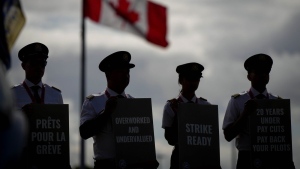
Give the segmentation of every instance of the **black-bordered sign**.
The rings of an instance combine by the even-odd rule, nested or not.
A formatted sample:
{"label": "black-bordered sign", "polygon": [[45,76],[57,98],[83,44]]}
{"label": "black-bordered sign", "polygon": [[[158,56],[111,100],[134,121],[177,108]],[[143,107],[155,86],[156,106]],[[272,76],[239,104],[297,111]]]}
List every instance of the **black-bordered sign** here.
{"label": "black-bordered sign", "polygon": [[217,105],[203,105],[184,103],[186,104],[179,104],[178,115],[178,133],[179,159],[179,163],[180,168],[188,169],[197,168],[201,168],[220,169],[220,155],[219,134],[218,111]]}
{"label": "black-bordered sign", "polygon": [[44,168],[52,166],[59,167],[63,167],[68,168],[70,163],[69,142],[69,112],[67,104],[31,104],[31,111],[27,113],[29,127],[30,131],[28,137],[28,156],[29,154],[28,162],[30,166],[35,166],[39,168]]}
{"label": "black-bordered sign", "polygon": [[155,149],[155,144],[152,113],[151,99],[146,98],[144,99],[118,99],[117,107],[113,115],[112,121],[116,144],[116,163],[117,167],[122,169],[133,168],[145,168],[151,166],[154,168],[157,166]]}
{"label": "black-bordered sign", "polygon": [[288,168],[293,165],[292,160],[292,147],[291,124],[290,103],[290,99],[280,99],[276,100],[270,99],[265,100],[256,100],[258,104],[258,107],[255,113],[251,114],[250,119],[251,150],[251,162],[252,168],[257,169],[273,168],[280,169],[284,169]]}

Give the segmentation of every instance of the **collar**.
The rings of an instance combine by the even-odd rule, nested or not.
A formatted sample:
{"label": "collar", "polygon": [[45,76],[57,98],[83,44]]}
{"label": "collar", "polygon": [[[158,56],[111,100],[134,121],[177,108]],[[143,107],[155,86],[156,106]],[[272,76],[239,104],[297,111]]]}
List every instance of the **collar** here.
{"label": "collar", "polygon": [[255,97],[260,94],[262,94],[266,96],[267,97],[268,96],[268,92],[266,88],[265,91],[263,93],[259,93],[257,90],[252,87],[250,89],[253,94],[254,98]]}
{"label": "collar", "polygon": [[[34,84],[30,81],[27,79],[24,80],[24,81],[29,88],[31,88],[31,87],[36,85]],[[42,88],[43,84],[41,80],[37,85],[41,87],[39,88]]]}
{"label": "collar", "polygon": [[[115,96],[120,95],[118,93],[114,91],[107,87],[106,90],[109,94],[111,96]],[[120,94],[126,98],[126,96],[125,92],[123,92]]]}
{"label": "collar", "polygon": [[[183,103],[187,103],[189,100],[185,98],[181,93],[179,96],[183,102]],[[197,102],[197,98],[195,94],[194,97],[190,100],[195,103]]]}

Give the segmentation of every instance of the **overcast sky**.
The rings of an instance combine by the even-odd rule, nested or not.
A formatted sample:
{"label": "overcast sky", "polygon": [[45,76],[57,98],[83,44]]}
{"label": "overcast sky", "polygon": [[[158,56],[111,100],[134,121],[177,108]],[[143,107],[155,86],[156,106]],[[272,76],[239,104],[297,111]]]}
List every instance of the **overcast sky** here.
{"label": "overcast sky", "polygon": [[[300,89],[300,75],[299,71],[300,59],[300,0],[259,0],[243,1],[191,0],[166,0],[157,2],[165,5],[168,9],[168,35],[169,47],[164,49],[151,44],[144,40],[133,35],[111,29],[101,25],[97,25],[86,18],[86,57],[87,61],[86,84],[86,95],[103,91],[106,87],[106,82],[104,74],[98,70],[98,63],[106,56],[116,51],[123,50],[129,51],[132,56],[132,62],[137,66],[131,70],[131,82],[125,91],[137,98],[151,98],[154,120],[156,152],[161,156],[161,168],[167,168],[172,149],[167,143],[163,136],[163,130],[161,126],[163,107],[166,101],[177,96],[181,87],[177,84],[178,76],[175,70],[178,65],[189,62],[197,62],[202,64],[205,68],[199,87],[196,93],[198,97],[203,97],[213,104],[218,105],[219,116],[221,165],[223,169],[231,169],[231,156],[232,144],[225,141],[221,128],[227,104],[232,94],[238,93],[250,89],[250,83],[246,77],[246,72],[243,67],[245,59],[257,53],[265,53],[270,55],[274,62],[270,77],[270,82],[267,87],[269,92],[291,100],[293,151],[295,166],[300,168],[300,113]],[[71,166],[79,165],[79,155],[80,151],[78,125],[79,127],[80,99],[80,30],[81,2],[72,0],[53,0],[49,1],[35,0],[21,0],[26,19],[26,23],[12,50],[12,66],[8,74],[11,85],[18,84],[24,80],[24,72],[17,57],[18,50],[31,42],[41,42],[49,47],[49,57],[43,82],[61,89],[64,100],[70,107],[70,144]],[[93,166],[92,138],[86,141],[86,164]]]}

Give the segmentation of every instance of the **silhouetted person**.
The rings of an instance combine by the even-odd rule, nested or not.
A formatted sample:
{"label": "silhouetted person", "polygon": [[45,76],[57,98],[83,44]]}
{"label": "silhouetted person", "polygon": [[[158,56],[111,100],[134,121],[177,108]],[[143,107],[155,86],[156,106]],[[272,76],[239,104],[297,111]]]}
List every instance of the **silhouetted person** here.
{"label": "silhouetted person", "polygon": [[265,54],[257,54],[250,57],[244,62],[244,66],[248,73],[247,78],[251,82],[251,86],[249,90],[232,96],[228,104],[223,123],[224,136],[227,141],[230,141],[236,138],[236,147],[238,150],[238,158],[236,168],[239,169],[250,169],[251,167],[250,159],[251,143],[249,132],[248,123],[248,116],[252,113],[254,113],[257,107],[256,99],[280,99],[280,97],[269,93],[266,87],[269,81],[269,74],[273,65],[273,61],[271,57]]}
{"label": "silhouetted person", "polygon": [[[50,87],[50,86],[42,82],[42,77],[44,76],[45,68],[47,64],[48,53],[49,51],[47,47],[44,44],[37,42],[26,45],[19,51],[18,56],[21,62],[22,67],[25,72],[25,78],[23,82],[18,85],[16,85],[11,89],[14,95],[16,107],[21,110],[25,113],[28,118],[32,110],[32,104],[63,104],[63,99],[60,90],[54,87]],[[21,159],[20,167],[25,168],[32,168],[32,166],[38,167],[30,160],[32,160],[28,153],[28,147],[24,147],[24,152]],[[50,166],[47,164],[49,166],[38,166],[41,168],[45,168]],[[54,165],[61,166],[54,163],[50,163]],[[64,168],[71,167],[68,166]]]}
{"label": "silhouetted person", "polygon": [[188,103],[204,105],[210,105],[210,103],[205,99],[201,97],[199,99],[195,94],[195,92],[198,88],[200,81],[201,76],[202,78],[202,72],[204,68],[201,64],[192,62],[194,63],[188,63],[181,65],[177,66],[176,71],[179,75],[178,83],[182,86],[179,96],[170,100],[168,100],[164,107],[162,126],[165,130],[165,138],[170,145],[174,146],[173,151],[171,157],[171,165],[170,169],[180,169],[179,163],[178,132],[178,123],[177,114],[178,104],[183,103]]}
{"label": "silhouetted person", "polygon": [[102,60],[99,65],[99,69],[104,72],[106,77],[107,83],[107,88],[102,92],[98,94],[94,94],[87,97],[83,104],[81,113],[80,124],[80,134],[83,139],[87,139],[93,137],[94,142],[93,146],[95,163],[94,169],[98,169],[102,168],[113,169],[115,168],[115,163],[116,151],[114,135],[112,128],[111,115],[114,111],[116,107],[118,98],[134,98],[130,95],[125,93],[125,90],[129,83],[130,79],[130,69],[135,67],[135,64],[130,63],[131,57],[130,53],[125,51],[120,51],[111,54]]}

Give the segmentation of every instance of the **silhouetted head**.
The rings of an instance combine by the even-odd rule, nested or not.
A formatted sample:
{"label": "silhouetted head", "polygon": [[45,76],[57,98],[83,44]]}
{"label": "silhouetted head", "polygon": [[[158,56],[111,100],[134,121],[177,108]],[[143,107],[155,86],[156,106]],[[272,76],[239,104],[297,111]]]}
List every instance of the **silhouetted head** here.
{"label": "silhouetted head", "polygon": [[126,51],[119,51],[114,53],[113,53],[106,57],[101,61],[99,65],[99,69],[103,72],[105,72],[108,84],[108,87],[115,91],[120,93],[123,92],[128,85],[130,80],[130,75],[129,73],[131,68],[134,68],[135,66],[134,64],[130,63],[131,57],[130,53]]}
{"label": "silhouetted head", "polygon": [[272,66],[273,62],[272,58],[268,55],[264,54],[257,54],[250,57],[244,62],[244,66],[248,73],[255,71],[255,72],[259,72],[270,73]]}
{"label": "silhouetted head", "polygon": [[43,77],[45,69],[45,67],[47,64],[48,53],[49,51],[47,47],[43,44],[38,42],[36,42],[27,45],[20,50],[18,54],[19,59],[22,61],[22,68],[25,70],[26,78],[32,82],[41,80],[42,76]]}
{"label": "silhouetted head", "polygon": [[204,69],[204,68],[201,64],[193,62],[189,63],[188,63],[177,66],[176,71],[179,75],[179,78],[178,83],[182,85],[182,91],[189,91],[194,92],[197,90],[200,80],[200,79],[202,76],[202,72]]}
{"label": "silhouetted head", "polygon": [[272,59],[269,55],[263,54],[257,54],[250,57],[245,61],[244,66],[248,73],[247,77],[249,81],[251,81],[252,86],[257,89],[264,90],[269,81],[269,74],[271,70],[273,64],[273,60]]}

